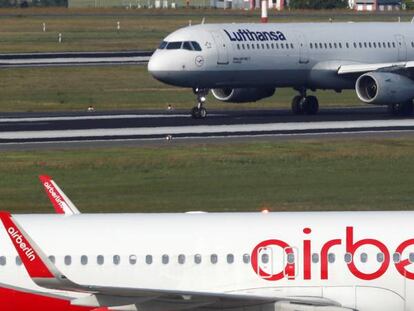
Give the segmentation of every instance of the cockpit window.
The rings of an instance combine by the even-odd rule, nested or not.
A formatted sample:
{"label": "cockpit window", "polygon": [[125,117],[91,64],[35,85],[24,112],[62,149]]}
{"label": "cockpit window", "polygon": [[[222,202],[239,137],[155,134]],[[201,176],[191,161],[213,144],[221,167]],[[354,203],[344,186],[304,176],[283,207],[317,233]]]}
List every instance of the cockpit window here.
{"label": "cockpit window", "polygon": [[169,42],[166,48],[168,49],[166,50],[169,50],[180,49],[182,44],[182,42]]}
{"label": "cockpit window", "polygon": [[164,49],[166,47],[167,43],[166,41],[162,41],[159,47],[159,49]]}
{"label": "cockpit window", "polygon": [[200,46],[197,42],[193,41],[189,42],[191,41],[180,42],[176,41],[172,42],[162,41],[158,49],[164,49],[171,50],[182,49],[192,51],[202,51],[201,47]]}
{"label": "cockpit window", "polygon": [[190,43],[191,42],[184,42],[182,48],[186,50],[191,50],[189,51],[193,50],[193,48]]}
{"label": "cockpit window", "polygon": [[191,43],[194,48],[194,50],[199,51],[201,51],[202,50],[200,46],[197,42],[193,41]]}

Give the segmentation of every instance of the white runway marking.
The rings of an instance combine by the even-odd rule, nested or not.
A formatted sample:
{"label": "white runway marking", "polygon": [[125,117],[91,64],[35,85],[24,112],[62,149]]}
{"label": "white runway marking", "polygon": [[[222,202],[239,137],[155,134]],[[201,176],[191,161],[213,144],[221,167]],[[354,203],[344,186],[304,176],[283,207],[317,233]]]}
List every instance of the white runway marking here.
{"label": "white runway marking", "polygon": [[287,131],[337,130],[368,129],[375,128],[379,130],[382,128],[409,127],[414,127],[414,119],[400,119],[398,120],[340,121],[318,122],[277,123],[265,124],[209,125],[161,127],[125,128],[102,129],[66,130],[48,131],[36,131],[0,132],[0,139],[59,139],[97,137],[141,136],[168,135],[184,135],[226,133],[230,134],[239,133],[251,133]]}

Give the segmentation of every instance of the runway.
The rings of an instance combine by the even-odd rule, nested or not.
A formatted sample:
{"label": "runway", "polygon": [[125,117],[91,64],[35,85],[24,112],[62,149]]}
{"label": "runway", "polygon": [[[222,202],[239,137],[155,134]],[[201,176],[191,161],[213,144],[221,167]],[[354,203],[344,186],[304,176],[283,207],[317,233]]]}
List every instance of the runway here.
{"label": "runway", "polygon": [[18,146],[60,146],[69,144],[74,147],[86,145],[92,142],[96,144],[118,144],[126,141],[138,144],[150,141],[169,141],[174,140],[187,141],[204,141],[212,139],[224,139],[229,141],[239,138],[255,139],[265,137],[288,139],[310,135],[315,138],[331,135],[348,135],[363,134],[373,137],[387,133],[404,132],[414,134],[414,118],[390,116],[384,108],[362,108],[323,109],[319,115],[313,116],[295,116],[286,110],[224,110],[210,111],[207,120],[193,120],[187,111],[146,111],[70,113],[17,113],[0,115],[0,149],[6,149]]}
{"label": "runway", "polygon": [[0,54],[0,68],[31,67],[69,66],[83,66],[116,65],[143,65],[147,64],[153,51],[120,51],[118,52],[61,52],[39,53],[26,53]]}

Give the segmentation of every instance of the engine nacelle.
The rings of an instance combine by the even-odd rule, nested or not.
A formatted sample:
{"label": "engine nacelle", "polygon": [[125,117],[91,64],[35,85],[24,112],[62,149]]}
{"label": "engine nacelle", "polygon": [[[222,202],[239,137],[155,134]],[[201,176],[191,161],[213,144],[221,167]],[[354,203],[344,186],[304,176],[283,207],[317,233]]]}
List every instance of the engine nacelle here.
{"label": "engine nacelle", "polygon": [[219,89],[212,89],[213,96],[217,99],[221,101],[233,103],[241,103],[252,102],[260,100],[274,95],[275,91],[275,88],[223,88]]}
{"label": "engine nacelle", "polygon": [[365,103],[379,105],[386,105],[400,103],[404,103],[410,101],[414,98],[414,81],[402,75],[394,73],[384,72],[370,72],[372,73],[367,73],[359,77],[356,82],[356,92],[359,99]]}

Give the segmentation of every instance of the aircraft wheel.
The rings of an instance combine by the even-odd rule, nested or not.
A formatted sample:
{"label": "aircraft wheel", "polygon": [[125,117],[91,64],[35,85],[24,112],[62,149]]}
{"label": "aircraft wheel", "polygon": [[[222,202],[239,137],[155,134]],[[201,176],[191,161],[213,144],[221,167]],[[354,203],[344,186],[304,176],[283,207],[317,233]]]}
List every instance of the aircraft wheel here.
{"label": "aircraft wheel", "polygon": [[298,95],[292,99],[292,102],[291,107],[293,114],[298,115],[300,115],[304,113],[303,109],[303,105],[304,99],[302,96]]}
{"label": "aircraft wheel", "polygon": [[197,119],[202,119],[206,118],[207,114],[207,110],[203,107],[199,108],[200,107],[196,107],[198,106],[192,108],[191,113],[192,118]]}
{"label": "aircraft wheel", "polygon": [[318,113],[319,107],[318,99],[314,96],[307,96],[304,104],[304,112],[308,115],[314,115]]}

